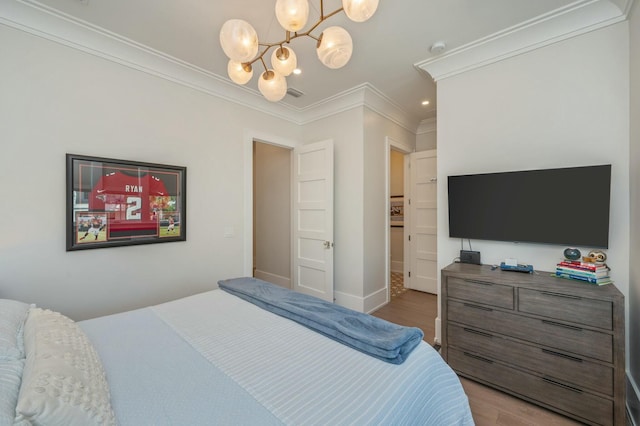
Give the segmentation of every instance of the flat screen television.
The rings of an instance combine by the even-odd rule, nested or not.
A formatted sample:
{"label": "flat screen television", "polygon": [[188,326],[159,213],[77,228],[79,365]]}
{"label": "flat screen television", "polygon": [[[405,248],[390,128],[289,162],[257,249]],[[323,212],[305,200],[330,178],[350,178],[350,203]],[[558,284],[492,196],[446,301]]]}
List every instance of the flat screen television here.
{"label": "flat screen television", "polygon": [[608,248],[611,165],[593,166],[448,176],[449,234],[453,238],[542,243],[593,248]]}

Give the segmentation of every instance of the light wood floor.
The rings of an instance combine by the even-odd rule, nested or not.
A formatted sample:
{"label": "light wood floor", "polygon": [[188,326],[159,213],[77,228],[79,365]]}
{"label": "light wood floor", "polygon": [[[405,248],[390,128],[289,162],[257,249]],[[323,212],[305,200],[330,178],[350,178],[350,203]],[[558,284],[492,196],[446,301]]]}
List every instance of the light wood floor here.
{"label": "light wood floor", "polygon": [[[493,425],[514,426],[527,425],[554,426],[577,425],[581,424],[545,409],[526,402],[467,379],[461,378],[462,384],[469,398],[472,414],[477,426]],[[419,327],[424,331],[425,336],[424,340],[428,343],[433,344],[435,336],[435,328],[434,324],[437,313],[437,299],[435,295],[411,290],[392,298],[390,303],[371,314],[398,324]]]}

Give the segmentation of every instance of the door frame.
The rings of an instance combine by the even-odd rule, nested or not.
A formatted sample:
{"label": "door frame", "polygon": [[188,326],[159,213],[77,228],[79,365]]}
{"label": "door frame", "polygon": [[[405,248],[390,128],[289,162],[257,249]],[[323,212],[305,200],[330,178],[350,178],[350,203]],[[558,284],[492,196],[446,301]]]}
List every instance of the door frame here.
{"label": "door frame", "polygon": [[[253,152],[253,145],[254,141],[277,146],[293,150],[298,144],[297,142],[292,140],[275,135],[257,131],[250,129],[244,129],[243,133],[244,177],[244,230],[243,249],[244,253],[243,268],[243,276],[253,276],[253,230],[253,199],[254,195],[253,178],[253,169],[254,165]],[[291,265],[290,275],[293,277],[293,265]]]}
{"label": "door frame", "polygon": [[[405,155],[410,154],[416,150],[408,144],[398,141],[386,135],[384,144],[385,154],[385,207],[386,211],[384,224],[385,228],[385,276],[386,298],[385,304],[390,302],[390,272],[391,268],[390,249],[390,188],[391,170],[390,166],[391,154],[391,150],[399,151]],[[408,194],[406,189],[411,187],[406,184],[410,178],[407,172],[407,162],[405,157],[404,174],[404,198],[406,206]],[[407,252],[405,248],[402,262],[406,264]],[[406,232],[404,238],[404,246],[406,249]],[[406,208],[405,209],[405,223],[407,223]]]}

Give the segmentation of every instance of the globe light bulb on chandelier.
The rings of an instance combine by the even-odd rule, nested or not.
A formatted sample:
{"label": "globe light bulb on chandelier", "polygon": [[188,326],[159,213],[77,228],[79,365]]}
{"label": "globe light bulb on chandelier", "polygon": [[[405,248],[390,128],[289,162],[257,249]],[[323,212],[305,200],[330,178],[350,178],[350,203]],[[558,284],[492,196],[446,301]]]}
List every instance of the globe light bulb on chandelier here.
{"label": "globe light bulb on chandelier", "polygon": [[228,63],[227,71],[229,76],[233,82],[240,85],[244,85],[252,78],[253,74],[253,70],[251,65],[247,63],[244,63],[230,59]]}
{"label": "globe light bulb on chandelier", "polygon": [[363,22],[369,19],[374,14],[377,9],[379,0],[343,0],[342,2],[345,13],[349,19],[355,22]]}
{"label": "globe light bulb on chandelier", "polygon": [[220,42],[224,52],[231,59],[240,62],[249,62],[254,58],[258,51],[258,38],[255,30],[247,21],[236,19],[232,19],[225,22],[222,27],[220,33]]}
{"label": "globe light bulb on chandelier", "polygon": [[297,66],[297,58],[295,52],[291,49],[284,46],[274,50],[271,59],[271,63],[275,71],[277,71],[284,76],[290,75]]}
{"label": "globe light bulb on chandelier", "polygon": [[319,60],[327,67],[333,69],[337,69],[343,67],[348,62],[352,55],[353,47],[351,36],[344,28],[337,26],[333,26],[324,30],[319,41],[316,49]]}
{"label": "globe light bulb on chandelier", "polygon": [[309,5],[307,0],[277,0],[276,2],[275,9],[276,17],[281,26],[287,31],[296,32],[302,29],[307,23],[309,12]]}
{"label": "globe light bulb on chandelier", "polygon": [[[297,57],[290,44],[293,40],[303,37],[309,37],[315,40],[318,59],[328,68],[337,69],[346,65],[352,56],[353,50],[352,38],[345,28],[337,26],[327,27],[318,37],[311,34],[322,22],[341,12],[345,12],[346,16],[354,22],[363,22],[371,18],[377,9],[379,0],[342,0],[342,7],[325,15],[323,0],[319,0],[319,19],[309,27],[308,31],[300,32],[307,24],[309,13],[309,0],[276,0],[275,9],[276,18],[285,31],[285,39],[271,43],[260,43],[255,29],[246,21],[239,19],[232,19],[225,22],[220,31],[220,43],[223,50],[230,60],[227,69],[230,79],[238,84],[245,84],[252,78],[253,72],[252,65],[259,60],[265,69],[258,81],[258,88],[265,98],[273,102],[279,101],[286,95],[287,89],[286,77],[297,67]],[[263,58],[271,48],[275,48],[271,56],[272,69],[268,69]]]}
{"label": "globe light bulb on chandelier", "polygon": [[261,76],[258,83],[259,89],[263,96],[268,100],[274,102],[281,100],[286,95],[287,89],[287,83],[285,77],[273,70],[266,70]]}

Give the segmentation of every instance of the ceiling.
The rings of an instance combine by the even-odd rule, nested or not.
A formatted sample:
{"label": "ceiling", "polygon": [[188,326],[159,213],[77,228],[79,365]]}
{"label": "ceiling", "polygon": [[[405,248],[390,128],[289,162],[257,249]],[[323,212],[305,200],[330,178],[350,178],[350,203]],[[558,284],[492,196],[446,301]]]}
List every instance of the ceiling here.
{"label": "ceiling", "polygon": [[[297,54],[301,75],[287,77],[288,85],[305,94],[298,98],[286,96],[281,102],[302,110],[367,82],[412,119],[418,121],[435,117],[437,104],[435,84],[430,76],[414,65],[434,57],[429,47],[440,40],[446,44],[445,53],[580,1],[567,0],[381,0],[376,14],[365,23],[350,22],[342,12],[326,21],[312,34],[317,36],[323,28],[334,25],[346,27],[353,39],[354,52],[349,63],[341,69],[333,70],[324,67],[316,57],[314,40],[305,36],[292,41],[291,46]],[[253,25],[261,42],[275,42],[284,39],[284,31],[279,26],[274,13],[275,0],[39,0],[44,5],[162,53],[227,79],[227,59],[219,44],[219,30],[225,21],[233,18],[244,19]],[[256,62],[253,79],[246,86],[257,94],[257,81],[263,67]],[[319,14],[319,0],[310,0],[310,23],[317,21]],[[341,7],[341,0],[324,0],[325,15]],[[420,103],[424,100],[430,101],[426,107]]]}

